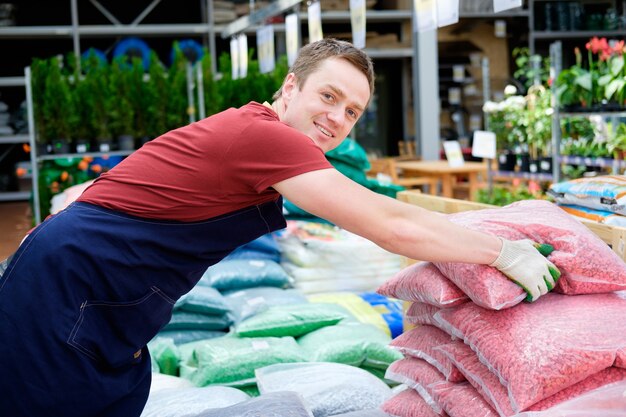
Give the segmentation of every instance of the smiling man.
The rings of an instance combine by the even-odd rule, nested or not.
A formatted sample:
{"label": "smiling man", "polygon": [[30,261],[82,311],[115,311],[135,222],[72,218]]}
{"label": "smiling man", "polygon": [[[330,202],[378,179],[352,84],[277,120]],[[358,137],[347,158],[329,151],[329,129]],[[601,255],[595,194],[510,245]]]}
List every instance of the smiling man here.
{"label": "smiling man", "polygon": [[26,238],[8,264],[0,283],[0,411],[6,416],[82,416],[140,416],[150,389],[151,365],[146,345],[170,319],[173,304],[196,284],[206,269],[240,246],[270,232],[285,227],[280,196],[285,196],[303,209],[369,239],[388,250],[414,259],[492,264],[525,288],[535,299],[555,285],[547,268],[553,265],[537,252],[530,241],[510,242],[451,224],[442,216],[375,193],[348,179],[332,167],[323,154],[341,144],[365,109],[373,93],[374,75],[371,59],[348,43],[327,38],[304,47],[271,104],[250,103],[237,109],[231,109],[167,133],[151,141],[94,182],[72,205],[41,223]]}

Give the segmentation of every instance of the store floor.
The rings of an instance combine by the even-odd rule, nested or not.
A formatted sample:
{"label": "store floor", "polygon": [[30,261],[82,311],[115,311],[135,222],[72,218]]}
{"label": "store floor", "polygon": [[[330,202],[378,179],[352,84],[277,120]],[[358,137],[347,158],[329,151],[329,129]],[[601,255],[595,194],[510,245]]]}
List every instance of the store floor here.
{"label": "store floor", "polygon": [[0,260],[5,259],[17,249],[22,239],[31,227],[32,217],[32,213],[29,202],[24,201],[16,202],[0,202]]}

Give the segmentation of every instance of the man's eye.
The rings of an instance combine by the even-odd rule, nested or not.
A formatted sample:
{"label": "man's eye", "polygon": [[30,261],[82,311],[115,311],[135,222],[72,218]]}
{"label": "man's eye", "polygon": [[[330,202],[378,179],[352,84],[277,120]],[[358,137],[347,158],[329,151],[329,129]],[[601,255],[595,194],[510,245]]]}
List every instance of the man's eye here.
{"label": "man's eye", "polygon": [[334,99],[333,95],[329,93],[322,93],[323,96],[326,100],[331,101]]}
{"label": "man's eye", "polygon": [[351,110],[347,110],[348,113],[350,117],[355,118],[359,117],[358,116],[358,115],[355,111]]}

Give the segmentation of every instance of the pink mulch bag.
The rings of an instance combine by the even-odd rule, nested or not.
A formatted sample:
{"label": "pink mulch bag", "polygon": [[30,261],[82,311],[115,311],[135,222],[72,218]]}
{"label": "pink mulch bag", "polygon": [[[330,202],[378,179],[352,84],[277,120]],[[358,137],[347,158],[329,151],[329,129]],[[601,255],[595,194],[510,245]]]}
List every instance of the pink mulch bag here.
{"label": "pink mulch bag", "polygon": [[417,324],[436,326],[438,325],[434,318],[435,313],[436,313],[441,309],[432,305],[420,302],[413,302],[406,311],[404,315],[404,319],[409,323],[419,325]]}
{"label": "pink mulch bag", "polygon": [[[490,406],[494,408],[501,417],[508,417],[517,414],[512,410],[508,396],[507,389],[501,384],[496,375],[480,362],[477,356],[469,346],[460,341],[457,341],[435,348],[442,351],[452,360],[454,364],[463,374],[469,382],[485,400]],[[529,407],[528,410],[543,410],[579,396],[587,392],[607,384],[619,381],[626,380],[626,370],[614,367],[610,367],[595,374]]]}
{"label": "pink mulch bag", "polygon": [[580,396],[543,411],[529,411],[518,414],[514,417],[622,417],[626,416],[626,399],[624,395],[626,391],[626,380],[606,385],[591,391]]}
{"label": "pink mulch bag", "polygon": [[437,386],[433,394],[435,398],[443,410],[451,417],[497,417],[497,414],[491,407],[471,385],[466,382],[454,384],[452,383]]}
{"label": "pink mulch bag", "polygon": [[428,404],[440,415],[442,409],[433,398],[432,391],[436,386],[446,382],[445,376],[434,367],[424,360],[410,357],[393,362],[387,369],[385,375],[385,379],[404,384],[417,391]]}
{"label": "pink mulch bag", "polygon": [[499,379],[506,386],[513,411],[518,412],[614,364],[618,351],[626,346],[626,291],[613,293],[572,296],[548,293],[532,304],[524,303],[506,311],[496,311],[484,309],[472,303],[449,309],[441,309],[435,316],[436,320],[450,333],[464,340],[477,354],[479,358]]}
{"label": "pink mulch bag", "polygon": [[516,413],[511,408],[507,390],[500,382],[495,374],[490,371],[488,367],[482,364],[475,353],[468,345],[458,340],[445,345],[438,346],[436,350],[443,352],[453,363],[483,398],[501,417],[510,416]]}
{"label": "pink mulch bag", "polygon": [[382,410],[392,416],[397,417],[439,417],[440,415],[436,413],[416,391],[412,389],[407,389],[395,395],[384,402],[381,407]]}
{"label": "pink mulch bag", "polygon": [[624,348],[617,352],[617,357],[615,362],[615,366],[622,368],[626,368],[626,348]]}
{"label": "pink mulch bag", "polygon": [[[502,208],[471,211],[453,214],[448,216],[451,221],[469,228],[512,240],[529,239],[539,243],[548,243],[554,246],[554,252],[548,257],[560,270],[562,274],[555,291],[572,295],[579,294],[602,293],[626,289],[626,264],[597,236],[577,220],[552,203],[540,200],[528,200],[514,203]],[[435,263],[441,272],[469,296],[474,302],[483,307],[497,310],[511,307],[525,298],[525,292],[518,286],[494,268],[484,265],[460,263]]]}
{"label": "pink mulch bag", "polygon": [[438,346],[452,342],[452,337],[443,331],[435,327],[426,325],[422,325],[412,329],[400,335],[390,342],[389,346],[398,350],[405,355],[424,360],[434,367],[445,376],[446,380],[453,382],[459,382],[465,379],[459,371],[444,354],[433,349]]}
{"label": "pink mulch bag", "polygon": [[[614,367],[610,367],[591,376],[529,407],[528,410],[535,411],[545,410],[572,399],[577,398],[586,393],[609,384],[622,381],[626,382],[626,370]],[[626,408],[626,396],[623,402]]]}
{"label": "pink mulch bag", "polygon": [[439,307],[451,307],[467,301],[468,297],[455,285],[448,279],[430,262],[419,262],[411,265],[401,270],[377,289],[377,293],[387,296],[407,301],[415,301],[427,303]]}

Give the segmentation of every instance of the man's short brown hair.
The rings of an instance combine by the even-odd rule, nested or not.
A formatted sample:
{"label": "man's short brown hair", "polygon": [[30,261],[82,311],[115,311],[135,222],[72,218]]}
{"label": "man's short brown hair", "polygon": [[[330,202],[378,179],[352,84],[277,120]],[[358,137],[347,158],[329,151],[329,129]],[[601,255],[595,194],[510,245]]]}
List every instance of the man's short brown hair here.
{"label": "man's short brown hair", "polygon": [[[316,42],[311,43],[301,48],[297,58],[288,72],[295,74],[298,87],[301,89],[309,75],[316,71],[322,62],[327,59],[332,58],[344,59],[350,63],[364,74],[368,81],[370,89],[370,98],[373,94],[375,77],[372,60],[362,51],[348,42],[331,38],[327,38]],[[282,93],[282,86],[273,96],[273,100],[278,99]]]}

